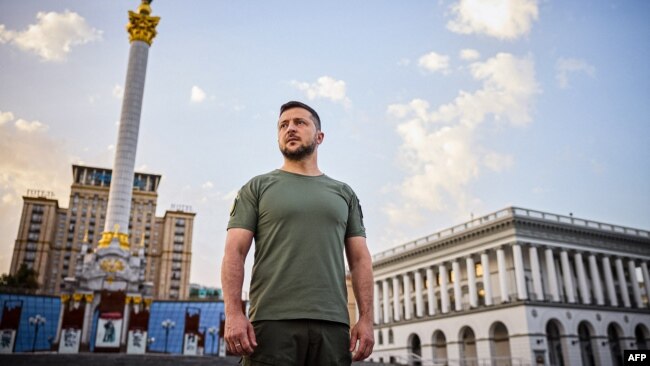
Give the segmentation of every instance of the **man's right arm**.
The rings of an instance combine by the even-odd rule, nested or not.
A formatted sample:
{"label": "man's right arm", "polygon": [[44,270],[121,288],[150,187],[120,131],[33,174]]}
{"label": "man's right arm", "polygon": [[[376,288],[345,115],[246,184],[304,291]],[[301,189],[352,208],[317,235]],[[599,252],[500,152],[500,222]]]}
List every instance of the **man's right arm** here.
{"label": "man's right arm", "polygon": [[224,254],[221,271],[221,279],[224,299],[226,320],[225,335],[225,340],[230,351],[238,355],[248,355],[252,353],[257,344],[254,332],[252,325],[242,310],[242,289],[244,277],[244,268],[245,260],[252,243],[254,233],[248,230],[239,228],[231,228],[227,232]]}

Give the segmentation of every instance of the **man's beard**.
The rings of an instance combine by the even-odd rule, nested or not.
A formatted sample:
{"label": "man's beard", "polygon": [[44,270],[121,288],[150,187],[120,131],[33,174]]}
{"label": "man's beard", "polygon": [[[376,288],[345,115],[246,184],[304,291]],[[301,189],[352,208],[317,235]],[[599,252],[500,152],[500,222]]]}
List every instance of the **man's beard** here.
{"label": "man's beard", "polygon": [[312,139],[311,143],[307,146],[303,145],[299,146],[296,150],[290,151],[288,147],[284,146],[280,146],[280,150],[286,159],[293,161],[301,161],[313,154],[317,145],[316,140]]}

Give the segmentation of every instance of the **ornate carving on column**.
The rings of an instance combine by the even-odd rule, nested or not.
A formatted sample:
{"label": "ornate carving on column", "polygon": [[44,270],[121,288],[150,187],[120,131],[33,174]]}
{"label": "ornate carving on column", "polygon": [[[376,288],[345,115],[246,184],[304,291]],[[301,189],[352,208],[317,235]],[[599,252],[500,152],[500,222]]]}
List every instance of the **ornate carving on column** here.
{"label": "ornate carving on column", "polygon": [[627,282],[625,278],[622,260],[619,256],[615,259],[615,263],[617,274],[617,278],[621,295],[623,301],[623,305],[628,308],[631,307],[630,298],[627,286]]}
{"label": "ornate carving on column", "polygon": [[421,318],[424,314],[424,308],[423,293],[422,291],[423,287],[422,274],[419,269],[414,272],[415,291],[416,301],[416,316]]}
{"label": "ornate carving on column", "polygon": [[473,258],[472,259],[471,255],[466,258],[466,264],[468,276],[468,286],[470,306],[474,308],[478,306],[478,296],[476,280],[475,265]]}
{"label": "ornate carving on column", "polygon": [[462,310],[462,303],[461,280],[461,276],[460,265],[457,259],[452,262],[453,279],[454,299],[454,303],[455,311],[459,311]]}
{"label": "ornate carving on column", "polygon": [[520,244],[516,243],[512,244],[513,253],[514,265],[516,285],[517,289],[517,298],[520,300],[524,300],[528,299],[528,296],[524,271],[524,266],[522,249]]}
{"label": "ornate carving on column", "polygon": [[612,270],[611,264],[608,255],[604,255],[602,261],[604,271],[608,297],[609,299],[609,304],[614,307],[618,306],[618,300],[615,289]]}
{"label": "ornate carving on column", "polygon": [[551,294],[552,301],[559,302],[560,300],[557,275],[553,250],[550,246],[545,249],[545,259],[547,271],[549,290]]}
{"label": "ornate carving on column", "polygon": [[581,253],[577,252],[574,256],[574,260],[576,264],[576,268],[578,280],[580,295],[583,304],[591,304],[591,294],[588,287],[587,282],[583,259]]}
{"label": "ornate carving on column", "polygon": [[569,260],[568,253],[564,248],[560,253],[561,264],[562,268],[562,274],[564,286],[567,302],[572,303],[576,303],[575,296],[575,289],[573,280],[573,276]]}
{"label": "ornate carving on column", "polygon": [[127,25],[127,31],[129,34],[129,38],[130,42],[137,41],[143,41],[150,45],[152,44],[153,39],[157,34],[156,29],[161,17],[151,16],[150,17],[151,11],[150,5],[151,1],[143,0],[137,12],[129,11],[129,22]]}
{"label": "ornate carving on column", "polygon": [[544,301],[544,295],[543,288],[541,280],[541,271],[538,253],[537,247],[534,245],[530,245],[529,250],[529,254],[531,267],[531,271],[533,283],[533,289],[535,296],[535,300],[540,301]]}
{"label": "ornate carving on column", "polygon": [[408,320],[412,318],[412,308],[411,291],[410,276],[408,272],[402,275],[403,279],[404,306],[404,320]]}
{"label": "ornate carving on column", "polygon": [[439,265],[440,286],[441,302],[441,309],[442,313],[448,313],[449,311],[450,300],[448,290],[448,274],[447,269],[445,263]]}
{"label": "ornate carving on column", "polygon": [[427,268],[426,272],[427,278],[427,282],[428,286],[427,287],[428,307],[429,315],[436,315],[437,301],[435,294],[435,290],[436,280],[434,273],[433,268]]}
{"label": "ornate carving on column", "polygon": [[497,251],[498,276],[499,278],[500,292],[501,302],[504,303],[509,301],[509,290],[508,288],[507,277],[505,259],[505,253],[503,248],[498,248]]}
{"label": "ornate carving on column", "polygon": [[604,299],[604,294],[599,272],[597,259],[595,254],[591,253],[588,258],[590,270],[590,274],[592,286],[594,290],[594,295],[596,300],[596,304],[601,306],[605,304]]}
{"label": "ornate carving on column", "polygon": [[485,293],[485,304],[489,306],[493,304],[493,295],[491,283],[491,279],[489,259],[489,252],[487,251],[481,254],[481,265],[483,269],[483,286]]}
{"label": "ornate carving on column", "polygon": [[643,306],[641,297],[640,290],[636,275],[636,265],[634,259],[630,259],[628,262],[628,271],[631,282],[631,285],[633,293],[633,297],[637,308],[642,308]]}

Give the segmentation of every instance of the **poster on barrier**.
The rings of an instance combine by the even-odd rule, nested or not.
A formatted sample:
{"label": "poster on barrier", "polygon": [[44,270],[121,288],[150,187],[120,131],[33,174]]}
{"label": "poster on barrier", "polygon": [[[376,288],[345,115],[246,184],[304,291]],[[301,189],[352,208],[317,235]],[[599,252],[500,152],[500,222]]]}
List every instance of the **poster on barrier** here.
{"label": "poster on barrier", "polygon": [[59,343],[59,353],[74,354],[79,353],[80,342],[81,338],[81,330],[79,329],[67,328],[69,329],[61,329],[61,339]]}
{"label": "poster on barrier", "polygon": [[123,320],[110,317],[100,317],[98,320],[95,347],[110,348],[119,348],[120,344],[120,337],[122,328],[122,324]]}
{"label": "poster on barrier", "polygon": [[189,333],[184,334],[183,355],[198,355],[198,340],[199,334]]}
{"label": "poster on barrier", "polygon": [[145,354],[146,350],[147,338],[147,332],[140,330],[130,330],[128,333],[127,350],[127,354]]}
{"label": "poster on barrier", "polygon": [[16,331],[12,329],[4,329],[0,331],[0,354],[12,353],[14,348]]}

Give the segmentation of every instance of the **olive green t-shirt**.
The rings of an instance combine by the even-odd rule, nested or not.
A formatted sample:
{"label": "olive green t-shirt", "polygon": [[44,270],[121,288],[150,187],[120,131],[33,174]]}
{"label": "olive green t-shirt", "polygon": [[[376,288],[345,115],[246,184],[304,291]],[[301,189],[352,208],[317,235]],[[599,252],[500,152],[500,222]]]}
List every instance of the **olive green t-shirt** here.
{"label": "olive green t-shirt", "polygon": [[307,176],[277,170],[255,177],[241,188],[232,207],[228,228],[242,228],[254,232],[255,248],[254,261],[250,289],[250,320],[320,319],[348,324],[347,293],[345,280],[344,243],[345,238],[365,235],[360,204],[358,199],[350,187],[325,175],[317,176]]}

